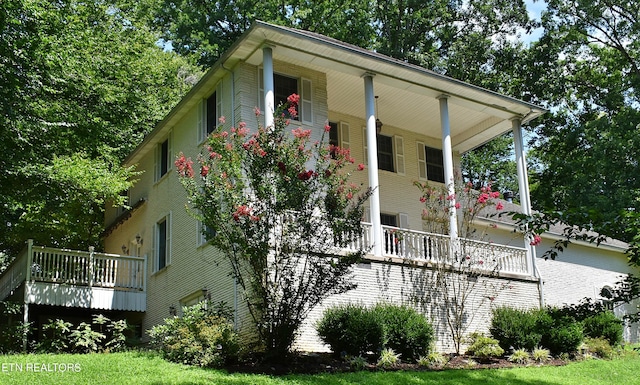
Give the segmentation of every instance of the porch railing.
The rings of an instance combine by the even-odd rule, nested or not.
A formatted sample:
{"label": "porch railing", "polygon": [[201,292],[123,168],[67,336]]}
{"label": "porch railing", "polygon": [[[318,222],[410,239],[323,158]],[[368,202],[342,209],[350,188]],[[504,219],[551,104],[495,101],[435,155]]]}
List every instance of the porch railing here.
{"label": "porch railing", "polygon": [[[447,235],[437,234],[386,226],[382,226],[383,243],[382,248],[384,256],[396,257],[414,261],[437,263],[454,263],[458,257],[470,260],[476,268],[483,270],[521,274],[530,274],[527,259],[527,250],[523,248],[470,239],[461,238],[453,244]],[[354,242],[353,247],[362,246],[369,249],[373,243],[372,234],[372,225],[368,223],[363,223],[363,237],[358,243]]]}

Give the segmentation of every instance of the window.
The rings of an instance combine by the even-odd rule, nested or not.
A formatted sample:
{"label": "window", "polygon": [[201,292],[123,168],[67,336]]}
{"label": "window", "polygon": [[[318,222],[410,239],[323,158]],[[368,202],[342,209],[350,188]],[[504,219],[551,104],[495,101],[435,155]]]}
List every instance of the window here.
{"label": "window", "polygon": [[378,135],[377,138],[378,169],[383,170],[394,172],[395,171],[394,166],[393,139],[391,136]]}
{"label": "window", "polygon": [[425,146],[426,172],[427,179],[436,182],[445,183],[444,171],[443,156],[442,150],[429,147]]}
{"label": "window", "polygon": [[215,91],[206,101],[206,134],[207,136],[212,133],[215,129],[217,124],[217,120],[219,116],[217,110],[217,106],[218,108],[216,95]]}
{"label": "window", "polygon": [[161,179],[164,175],[168,173],[169,169],[170,161],[169,157],[170,155],[170,143],[168,138],[158,145],[157,150],[157,159],[156,163],[157,167],[156,180]]}
{"label": "window", "polygon": [[397,215],[387,214],[382,213],[380,214],[381,224],[387,226],[397,227],[398,220],[397,219]]}
{"label": "window", "polygon": [[334,122],[329,122],[330,129],[329,134],[329,144],[338,147],[339,145],[339,140],[338,123]]}
{"label": "window", "polygon": [[197,246],[201,246],[206,244],[208,239],[209,239],[214,236],[215,236],[215,231],[204,224],[200,221],[198,221],[197,224]]}
{"label": "window", "polygon": [[155,267],[155,271],[158,271],[170,264],[170,253],[171,249],[170,236],[170,216],[167,215],[156,223],[155,234],[155,246],[156,250]]}
{"label": "window", "polygon": [[[274,73],[274,108],[277,108],[281,103],[285,103],[290,95],[294,93],[299,95],[300,99],[298,109],[298,117],[295,119],[307,123],[313,124],[312,113],[312,85],[310,80],[302,78],[300,79],[293,77]],[[259,71],[259,104],[260,108],[263,113],[271,113],[271,111],[266,111],[264,104],[264,75],[261,68]]]}
{"label": "window", "polygon": [[222,105],[222,84],[220,83],[217,87],[215,92],[202,101],[198,123],[199,131],[199,141],[202,142],[215,130],[219,123],[219,118],[223,116]]}

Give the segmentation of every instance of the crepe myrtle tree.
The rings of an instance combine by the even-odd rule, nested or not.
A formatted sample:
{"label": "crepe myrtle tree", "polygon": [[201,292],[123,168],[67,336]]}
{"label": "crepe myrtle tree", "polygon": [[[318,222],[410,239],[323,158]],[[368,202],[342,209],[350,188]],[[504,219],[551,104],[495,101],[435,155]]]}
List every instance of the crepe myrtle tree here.
{"label": "crepe myrtle tree", "polygon": [[[352,266],[360,260],[365,251],[361,245],[363,205],[371,193],[367,188],[349,182],[351,173],[364,170],[364,165],[355,165],[349,150],[328,144],[329,125],[325,126],[320,140],[314,142],[311,129],[288,128],[291,120],[296,118],[299,95],[293,94],[275,110],[273,126],[265,127],[259,125],[255,133],[243,122],[227,130],[223,130],[224,118],[219,119],[221,124],[209,137],[202,152],[197,156],[195,171],[193,161],[180,153],[175,164],[182,184],[187,192],[190,212],[206,226],[205,235],[210,243],[220,250],[230,264],[233,276],[241,287],[248,310],[255,324],[257,335],[268,360],[286,357],[292,347],[297,331],[311,309],[331,295],[347,292],[356,286],[351,280]],[[262,113],[256,108],[256,118]]]}
{"label": "crepe myrtle tree", "polygon": [[[492,217],[504,210],[504,205],[499,199],[500,193],[492,190],[491,184],[484,185],[478,190],[474,189],[472,184],[454,183],[454,193],[450,193],[446,185],[433,185],[428,182],[414,182],[420,191],[419,199],[423,206],[421,215],[424,230],[435,235],[424,241],[424,254],[431,262],[431,267],[420,282],[414,282],[417,286],[426,288],[421,295],[416,295],[414,300],[419,305],[430,308],[432,317],[442,319],[453,342],[456,353],[460,353],[469,327],[485,305],[491,306],[500,294],[513,289],[511,282],[490,279],[497,276],[506,252],[501,246],[492,244],[488,232],[477,224],[476,219],[482,217]],[[454,241],[444,242],[442,237],[434,234],[447,234],[450,215],[456,210],[459,220],[459,238]]]}

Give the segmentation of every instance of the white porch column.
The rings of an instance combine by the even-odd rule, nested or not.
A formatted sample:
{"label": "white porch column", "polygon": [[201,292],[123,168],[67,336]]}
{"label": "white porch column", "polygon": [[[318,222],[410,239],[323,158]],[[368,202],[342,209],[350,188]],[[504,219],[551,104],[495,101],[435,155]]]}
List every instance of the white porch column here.
{"label": "white porch column", "polygon": [[[448,108],[448,95],[441,95],[437,98],[439,101],[441,123],[442,145],[444,172],[444,176],[447,189],[449,196],[453,196],[455,193],[455,186],[453,162],[453,155],[450,128],[450,124]],[[455,207],[455,199],[451,199],[449,209],[449,233],[452,243],[458,238],[458,232],[457,215]]]}
{"label": "white porch column", "polygon": [[273,126],[274,122],[275,101],[274,90],[273,59],[272,46],[263,46],[263,75],[264,103],[265,111],[261,111],[264,115],[264,122],[265,128]]}
{"label": "white porch column", "polygon": [[[521,121],[519,117],[512,119],[512,128],[514,140],[514,145],[518,179],[520,203],[522,208],[522,213],[526,215],[531,215],[532,211],[531,206],[528,178],[527,166],[524,148]],[[539,297],[540,307],[544,306],[544,299],[542,279],[538,274],[536,267],[536,248],[530,244],[532,240],[530,236],[526,235],[524,239],[524,245],[527,250],[528,257],[527,260],[527,270],[531,275],[539,277]]]}
{"label": "white porch column", "polygon": [[519,189],[520,203],[522,208],[522,212],[527,215],[531,215],[531,204],[529,188],[527,166],[524,148],[521,124],[521,120],[515,117],[512,121],[512,128],[514,140],[515,156],[517,168],[518,183]]}
{"label": "white porch column", "polygon": [[373,78],[374,74],[368,73],[363,75],[365,91],[366,136],[367,146],[368,171],[369,185],[372,190],[372,193],[369,199],[370,203],[370,211],[373,235],[373,254],[377,256],[382,256],[382,247],[383,241],[380,214],[380,200],[378,174],[377,143],[376,121],[375,110],[375,99],[373,83]]}

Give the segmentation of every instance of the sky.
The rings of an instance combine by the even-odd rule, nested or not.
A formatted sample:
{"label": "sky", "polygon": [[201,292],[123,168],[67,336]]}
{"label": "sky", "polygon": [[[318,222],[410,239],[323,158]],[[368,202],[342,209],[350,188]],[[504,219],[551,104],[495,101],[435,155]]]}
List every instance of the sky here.
{"label": "sky", "polygon": [[[525,0],[525,4],[529,13],[529,16],[539,21],[541,14],[546,7],[546,2],[543,0]],[[529,43],[538,39],[542,34],[542,28],[537,28],[539,29],[534,30],[529,34],[523,34],[523,39],[525,43]]]}

